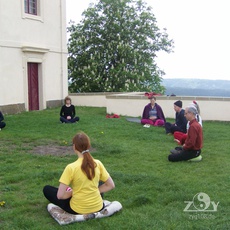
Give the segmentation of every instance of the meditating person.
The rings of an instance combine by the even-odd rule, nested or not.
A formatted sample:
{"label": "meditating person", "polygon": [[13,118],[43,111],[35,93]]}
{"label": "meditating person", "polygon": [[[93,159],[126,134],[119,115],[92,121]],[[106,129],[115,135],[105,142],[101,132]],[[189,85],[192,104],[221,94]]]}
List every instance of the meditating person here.
{"label": "meditating person", "polygon": [[0,130],[4,128],[6,125],[6,124],[4,121],[3,123],[4,117],[1,111],[0,112]]}
{"label": "meditating person", "polygon": [[203,143],[203,137],[202,128],[201,126],[196,119],[198,112],[195,106],[191,105],[189,105],[185,110],[185,116],[186,118],[189,122],[189,127],[186,140],[182,147],[177,147],[169,152],[171,152],[172,153],[168,156],[168,160],[173,162],[180,161],[186,161],[192,159],[202,160],[201,154],[201,150]]}
{"label": "meditating person", "polygon": [[186,127],[187,121],[184,115],[185,110],[183,109],[182,108],[182,101],[178,100],[179,101],[174,102],[174,109],[176,113],[175,114],[175,123],[166,122],[165,124],[165,128],[166,134],[174,134],[175,131],[179,131],[183,133],[185,133],[187,132]]}
{"label": "meditating person", "polygon": [[152,95],[148,98],[150,99],[150,103],[145,106],[143,112],[141,122],[143,125],[147,124],[155,126],[163,126],[165,123],[165,117],[162,109],[161,106],[156,103],[156,97]]}
{"label": "meditating person", "polygon": [[62,106],[60,113],[60,121],[63,123],[74,123],[78,121],[79,121],[80,118],[77,115],[75,118],[75,106],[71,104],[71,98],[67,96],[64,100],[65,104],[65,105]]}
{"label": "meditating person", "polygon": [[[188,120],[186,127],[186,133],[178,131],[175,131],[173,135],[174,135],[174,142],[175,140],[178,144],[179,145],[183,145],[187,137],[187,131],[189,127],[189,122]],[[198,114],[196,115],[196,119],[201,126],[202,126],[202,119],[200,115],[200,109],[198,104],[195,100],[189,105],[195,106],[197,110]]]}
{"label": "meditating person", "polygon": [[[93,158],[90,153],[90,140],[88,136],[83,132],[78,132],[73,138],[73,151],[77,154],[78,158],[75,162],[68,164],[64,170],[59,180],[60,183],[58,188],[48,185],[45,186],[43,190],[44,196],[52,203],[58,206],[67,212],[73,214],[87,214],[97,212],[103,209],[104,206],[101,194],[107,192],[111,190],[115,187],[114,182],[102,163],[100,161]],[[105,182],[99,186],[99,181]]]}

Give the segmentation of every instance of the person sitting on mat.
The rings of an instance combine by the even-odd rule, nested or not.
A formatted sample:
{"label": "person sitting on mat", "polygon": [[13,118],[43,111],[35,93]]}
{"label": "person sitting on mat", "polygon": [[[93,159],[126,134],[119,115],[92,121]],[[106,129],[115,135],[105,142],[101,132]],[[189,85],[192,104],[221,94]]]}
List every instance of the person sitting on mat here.
{"label": "person sitting on mat", "polygon": [[177,147],[169,152],[171,152],[172,153],[168,156],[168,160],[173,162],[178,161],[186,161],[191,159],[196,158],[200,160],[202,159],[201,155],[201,149],[203,145],[203,137],[202,128],[201,126],[196,119],[196,114],[197,116],[198,112],[195,106],[191,105],[189,105],[185,110],[185,116],[186,118],[189,122],[189,127],[186,140],[182,147]]}
{"label": "person sitting on mat", "polygon": [[63,123],[74,123],[78,121],[79,121],[80,118],[76,116],[75,118],[75,106],[71,104],[71,98],[67,96],[64,100],[65,104],[65,105],[62,106],[60,113],[60,121]]}
{"label": "person sitting on mat", "polygon": [[162,109],[161,106],[156,103],[156,97],[152,95],[149,97],[148,98],[150,99],[150,103],[145,106],[143,112],[142,116],[141,123],[145,125],[146,124],[152,125],[155,126],[163,126],[165,123],[165,117]]}
{"label": "person sitting on mat", "polygon": [[[46,185],[43,189],[44,196],[52,203],[58,206],[68,213],[75,214],[87,214],[97,212],[103,209],[104,205],[101,194],[109,191],[115,188],[114,182],[102,163],[98,160],[94,159],[91,155],[89,150],[90,148],[90,140],[88,136],[83,132],[78,132],[73,138],[73,151],[77,154],[78,158],[75,162],[68,164],[64,170],[59,180],[60,183],[58,188],[48,185]],[[105,183],[99,185],[100,180]]]}

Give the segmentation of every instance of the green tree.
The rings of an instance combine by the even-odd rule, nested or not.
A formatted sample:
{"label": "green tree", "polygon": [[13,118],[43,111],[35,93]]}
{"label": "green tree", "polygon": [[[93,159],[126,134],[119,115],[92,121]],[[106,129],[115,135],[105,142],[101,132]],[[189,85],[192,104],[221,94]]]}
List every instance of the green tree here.
{"label": "green tree", "polygon": [[70,36],[68,43],[68,49],[69,55],[68,60],[69,80],[70,84],[69,89],[72,92],[109,92],[154,91],[162,94],[165,90],[161,83],[164,72],[159,69],[155,61],[156,56],[156,52],[162,50],[167,52],[171,52],[173,47],[173,41],[169,39],[165,28],[162,33],[156,24],[156,18],[152,12],[152,8],[147,6],[147,4],[141,0],[100,0],[95,4],[91,4],[87,10],[83,12],[81,22],[77,24],[71,21],[68,30]]}

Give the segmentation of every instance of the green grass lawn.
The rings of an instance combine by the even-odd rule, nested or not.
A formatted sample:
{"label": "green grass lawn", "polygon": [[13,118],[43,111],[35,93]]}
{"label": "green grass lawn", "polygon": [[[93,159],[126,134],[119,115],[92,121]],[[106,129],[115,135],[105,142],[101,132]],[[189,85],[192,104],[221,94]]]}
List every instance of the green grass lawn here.
{"label": "green grass lawn", "polygon": [[[140,124],[129,122],[123,117],[116,119],[105,119],[106,112],[105,108],[77,107],[76,111],[80,118],[80,122],[76,124],[59,124],[59,108],[41,111],[26,112],[19,114],[5,116],[6,128],[0,131],[0,202],[4,201],[5,205],[0,207],[0,229],[8,230],[25,229],[49,230],[56,229],[107,229],[111,230],[130,229],[179,229],[183,230],[192,229],[230,229],[229,215],[230,211],[229,184],[230,177],[229,156],[229,138],[230,122],[213,122],[209,121],[203,122],[204,144],[202,152],[203,160],[197,163],[187,162],[172,163],[167,161],[168,151],[176,146],[172,136],[166,135],[164,129],[160,127],[143,128]],[[72,138],[76,132],[82,130],[90,136],[93,149],[92,156],[102,161],[114,180],[116,188],[105,194],[104,198],[111,201],[118,200],[123,206],[123,210],[112,217],[92,220],[61,226],[50,216],[46,209],[48,202],[44,197],[42,191],[44,185],[48,184],[58,186],[58,180],[65,166],[76,159],[75,154],[69,154]],[[206,193],[215,204],[219,202],[216,212],[206,211],[213,210],[212,204],[203,212],[188,212],[184,211],[187,205],[186,201],[193,201],[193,197],[200,192]],[[43,154],[36,152],[38,145],[42,148],[51,147],[57,151],[61,148],[65,150],[63,154],[57,154],[49,152]],[[205,204],[194,199],[194,206],[189,210],[202,209],[200,205]]]}

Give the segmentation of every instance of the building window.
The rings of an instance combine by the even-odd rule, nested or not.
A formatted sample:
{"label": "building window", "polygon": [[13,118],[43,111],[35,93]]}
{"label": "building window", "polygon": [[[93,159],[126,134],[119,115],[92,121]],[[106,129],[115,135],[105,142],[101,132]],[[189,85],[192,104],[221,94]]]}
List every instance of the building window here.
{"label": "building window", "polygon": [[[44,0],[20,0],[21,2],[21,6],[22,18],[25,19],[37,20],[38,21],[43,22],[43,10]],[[45,0],[48,1],[50,0]]]}
{"label": "building window", "polygon": [[38,10],[37,7],[37,0],[24,0],[25,13],[35,15],[37,15]]}

